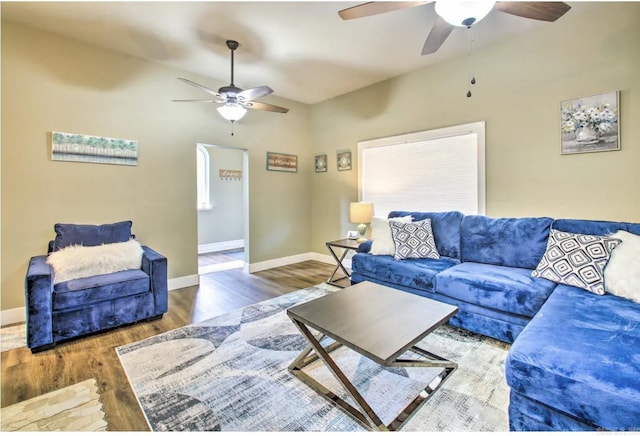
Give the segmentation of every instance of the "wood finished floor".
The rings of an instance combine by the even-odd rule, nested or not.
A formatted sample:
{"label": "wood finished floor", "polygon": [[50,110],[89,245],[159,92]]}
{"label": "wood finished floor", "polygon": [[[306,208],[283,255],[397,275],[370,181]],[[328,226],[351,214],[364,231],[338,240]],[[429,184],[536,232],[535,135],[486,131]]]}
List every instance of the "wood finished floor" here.
{"label": "wood finished floor", "polygon": [[207,319],[247,305],[259,302],[325,281],[333,269],[332,265],[314,261],[308,261],[251,274],[236,270],[225,271],[201,276],[200,286],[186,288],[169,292],[169,310],[161,320],[128,326],[61,344],[51,350],[35,354],[25,347],[1,353],[1,373],[2,379],[1,408],[91,378],[97,379],[109,431],[148,431],[149,429],[117,356],[114,348],[189,324]]}
{"label": "wood finished floor", "polygon": [[209,265],[235,261],[240,260],[244,260],[244,249],[237,249],[235,250],[230,250],[200,254],[198,256],[198,262],[199,266],[205,266]]}

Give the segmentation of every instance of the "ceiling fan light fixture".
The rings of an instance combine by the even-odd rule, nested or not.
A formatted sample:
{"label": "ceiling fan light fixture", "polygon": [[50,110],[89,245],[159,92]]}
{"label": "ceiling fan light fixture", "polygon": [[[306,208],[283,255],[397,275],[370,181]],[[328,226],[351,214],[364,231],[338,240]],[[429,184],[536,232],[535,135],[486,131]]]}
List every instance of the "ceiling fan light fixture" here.
{"label": "ceiling fan light fixture", "polygon": [[440,0],[435,3],[435,9],[436,13],[451,25],[459,27],[469,27],[486,17],[493,7],[496,1],[490,1],[482,0],[474,1]]}
{"label": "ceiling fan light fixture", "polygon": [[227,120],[233,122],[240,120],[246,113],[248,111],[243,107],[236,103],[229,103],[231,104],[226,104],[222,106],[216,107],[221,116]]}

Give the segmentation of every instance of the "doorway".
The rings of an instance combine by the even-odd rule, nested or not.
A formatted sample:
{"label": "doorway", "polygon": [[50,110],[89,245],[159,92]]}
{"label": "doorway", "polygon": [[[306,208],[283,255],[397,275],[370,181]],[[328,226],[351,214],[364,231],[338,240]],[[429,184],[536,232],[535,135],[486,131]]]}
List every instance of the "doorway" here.
{"label": "doorway", "polygon": [[197,157],[198,237],[198,274],[202,275],[239,268],[247,269],[249,256],[248,249],[249,234],[248,153],[246,149],[199,143],[196,148]]}

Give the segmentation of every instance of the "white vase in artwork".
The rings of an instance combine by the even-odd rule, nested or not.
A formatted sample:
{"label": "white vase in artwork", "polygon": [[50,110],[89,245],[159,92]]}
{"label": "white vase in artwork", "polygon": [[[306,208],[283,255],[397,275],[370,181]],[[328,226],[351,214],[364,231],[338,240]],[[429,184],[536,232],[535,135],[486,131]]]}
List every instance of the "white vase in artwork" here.
{"label": "white vase in artwork", "polygon": [[599,140],[599,136],[598,131],[595,127],[585,126],[584,127],[580,127],[576,129],[576,141],[579,143],[586,144],[597,143]]}

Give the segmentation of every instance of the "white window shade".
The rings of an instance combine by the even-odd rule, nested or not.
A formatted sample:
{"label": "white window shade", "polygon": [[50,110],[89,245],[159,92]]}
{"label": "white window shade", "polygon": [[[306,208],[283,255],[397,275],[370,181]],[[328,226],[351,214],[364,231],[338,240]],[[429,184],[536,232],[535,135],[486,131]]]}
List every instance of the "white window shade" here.
{"label": "white window shade", "polygon": [[484,214],[484,131],[471,131],[463,125],[460,130],[434,131],[405,135],[404,142],[397,143],[398,137],[363,142],[359,144],[360,186],[360,199],[374,204],[376,216],[384,217],[393,210],[436,212],[457,210],[465,214]]}

